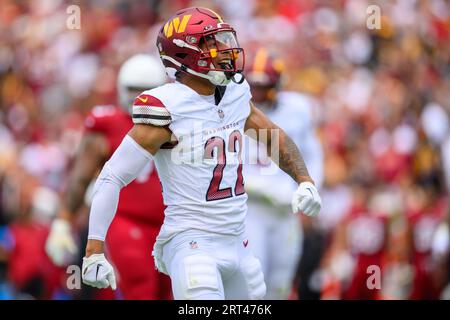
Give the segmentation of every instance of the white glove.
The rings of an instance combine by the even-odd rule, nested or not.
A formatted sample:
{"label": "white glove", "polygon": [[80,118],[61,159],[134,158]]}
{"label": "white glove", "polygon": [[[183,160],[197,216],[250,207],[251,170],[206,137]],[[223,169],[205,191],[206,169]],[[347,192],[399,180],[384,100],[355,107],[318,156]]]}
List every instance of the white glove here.
{"label": "white glove", "polygon": [[69,222],[63,219],[55,219],[51,225],[50,233],[46,241],[45,249],[47,254],[56,266],[62,266],[69,265],[74,259],[78,251],[77,246],[71,232],[71,226]]}
{"label": "white glove", "polygon": [[98,288],[106,288],[110,286],[114,290],[116,290],[116,280],[113,267],[105,258],[104,254],[94,254],[90,256],[83,258],[82,273],[82,279],[84,284],[92,286]]}
{"label": "white glove", "polygon": [[320,212],[321,206],[321,199],[315,186],[310,182],[302,182],[294,193],[292,200],[292,209],[294,213],[302,212],[308,216],[316,216]]}

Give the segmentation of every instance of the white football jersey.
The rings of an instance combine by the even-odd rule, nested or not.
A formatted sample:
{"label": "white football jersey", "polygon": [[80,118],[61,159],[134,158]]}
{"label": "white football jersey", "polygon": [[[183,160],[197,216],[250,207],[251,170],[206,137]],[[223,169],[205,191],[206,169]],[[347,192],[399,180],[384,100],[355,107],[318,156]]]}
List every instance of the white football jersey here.
{"label": "white football jersey", "polygon": [[[296,92],[280,92],[277,96],[277,103],[275,107],[265,112],[266,116],[273,122],[286,132],[287,135],[292,139],[299,149],[303,157],[309,173],[315,182],[316,186],[320,188],[323,178],[323,153],[322,148],[315,131],[315,126],[312,116],[313,100],[307,96]],[[259,146],[255,143],[250,143],[248,152],[249,164],[244,166],[244,175],[248,192],[271,200],[276,205],[286,205],[291,203],[293,193],[297,187],[297,183],[287,174],[278,167],[271,159],[266,156],[265,146],[261,144]],[[260,148],[258,152],[254,149]],[[249,200],[253,200],[252,195]],[[256,197],[255,200],[260,199]]]}
{"label": "white football jersey", "polygon": [[247,197],[243,184],[241,154],[245,122],[250,113],[250,104],[251,95],[248,83],[245,81],[239,85],[232,82],[228,85],[219,104],[212,103],[187,86],[177,82],[167,84],[157,88],[143,92],[135,101],[133,112],[134,123],[146,123],[154,125],[167,125],[178,144],[164,145],[153,157],[162,185],[164,202],[167,207],[165,211],[165,219],[157,241],[161,245],[178,233],[188,229],[196,229],[216,233],[237,235],[243,233]]}

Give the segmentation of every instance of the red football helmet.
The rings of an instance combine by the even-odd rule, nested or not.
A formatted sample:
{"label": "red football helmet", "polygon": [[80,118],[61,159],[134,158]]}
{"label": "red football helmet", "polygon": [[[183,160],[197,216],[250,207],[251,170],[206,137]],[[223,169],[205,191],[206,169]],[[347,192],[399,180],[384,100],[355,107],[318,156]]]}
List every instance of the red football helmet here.
{"label": "red football helmet", "polygon": [[[229,24],[225,23],[219,15],[210,9],[197,7],[193,7],[180,10],[161,28],[157,40],[157,46],[162,60],[168,74],[172,78],[174,79],[176,71],[183,72],[207,79],[214,85],[226,85],[232,80],[237,82],[233,77],[238,73],[242,73],[244,67],[244,51],[239,45],[236,38],[236,32]],[[224,58],[215,65],[213,61],[217,57],[222,57]],[[243,80],[243,75],[241,74],[240,84]]]}

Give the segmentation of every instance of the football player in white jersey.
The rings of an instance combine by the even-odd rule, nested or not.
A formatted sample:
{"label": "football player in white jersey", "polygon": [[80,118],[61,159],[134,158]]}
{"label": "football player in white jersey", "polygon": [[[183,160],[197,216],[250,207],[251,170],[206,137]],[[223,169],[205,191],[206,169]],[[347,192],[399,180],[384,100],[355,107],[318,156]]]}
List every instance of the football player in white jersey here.
{"label": "football player in white jersey", "polygon": [[[255,143],[249,145],[250,150],[249,154],[250,160],[248,165],[244,166],[244,173],[248,198],[248,211],[246,221],[246,228],[253,252],[260,261],[262,266],[267,288],[266,299],[288,299],[297,265],[300,258],[302,245],[302,236],[301,221],[290,212],[290,196],[297,186],[290,176],[281,170],[268,158],[264,145]],[[315,185],[319,189],[323,179],[323,151],[319,140],[315,132],[315,128],[312,118],[313,99],[297,92],[280,91],[281,81],[284,65],[282,61],[273,56],[264,48],[259,48],[246,68],[246,77],[251,87],[252,99],[256,107],[263,112],[274,123],[284,130],[293,140],[301,152]]]}
{"label": "football player in white jersey", "polygon": [[299,184],[292,197],[293,210],[312,216],[319,214],[321,203],[320,197],[298,149],[292,140],[251,103],[250,87],[243,77],[244,57],[243,49],[239,47],[234,29],[216,13],[208,9],[195,7],[179,10],[159,31],[157,46],[168,75],[175,78],[175,82],[144,92],[136,98],[133,110],[134,126],[102,169],[95,186],[90,215],[88,242],[82,269],[83,282],[103,289],[115,281],[114,270],[104,255],[103,244],[109,225],[115,213],[120,189],[134,179],[150,159],[154,160],[162,185],[165,206],[165,218],[153,250],[157,269],[171,277],[174,299],[260,299],[265,296],[266,288],[260,263],[251,252],[244,225],[247,199],[242,172],[242,143],[244,131],[251,130],[256,133],[256,139],[265,140],[273,160]]}

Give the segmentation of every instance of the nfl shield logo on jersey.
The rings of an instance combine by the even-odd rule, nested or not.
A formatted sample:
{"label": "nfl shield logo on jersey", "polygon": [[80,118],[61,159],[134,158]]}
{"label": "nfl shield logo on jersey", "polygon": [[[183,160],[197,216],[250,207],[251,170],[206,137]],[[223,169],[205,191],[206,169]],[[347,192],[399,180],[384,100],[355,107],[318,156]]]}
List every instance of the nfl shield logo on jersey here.
{"label": "nfl shield logo on jersey", "polygon": [[197,249],[198,247],[198,245],[196,241],[192,241],[188,244],[190,244],[191,249]]}

